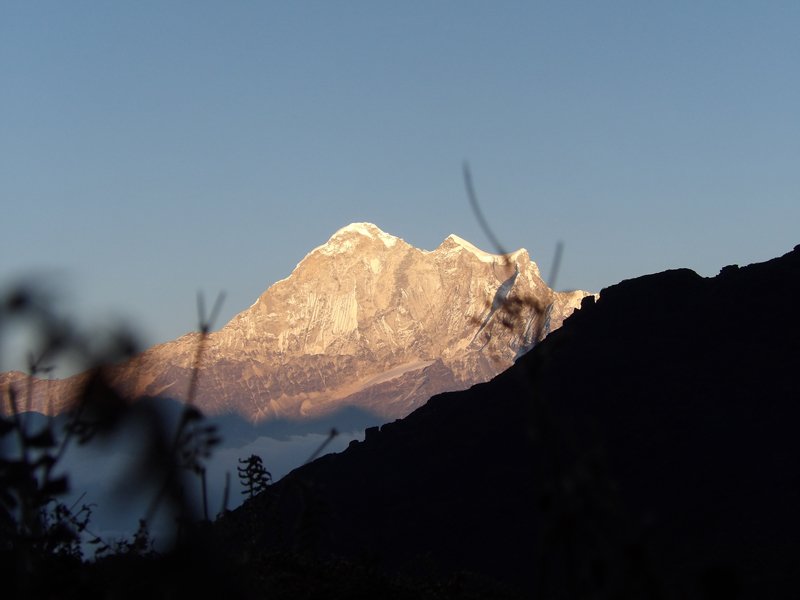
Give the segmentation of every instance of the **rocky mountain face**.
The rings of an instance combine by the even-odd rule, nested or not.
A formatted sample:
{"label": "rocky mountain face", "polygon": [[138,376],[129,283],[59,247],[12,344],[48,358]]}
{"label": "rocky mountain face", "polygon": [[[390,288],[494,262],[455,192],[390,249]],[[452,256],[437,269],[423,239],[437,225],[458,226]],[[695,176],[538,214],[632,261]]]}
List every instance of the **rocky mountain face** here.
{"label": "rocky mountain face", "polygon": [[[356,223],[340,229],[324,244],[311,251],[286,278],[269,287],[252,306],[235,317],[221,329],[208,335],[203,345],[194,403],[207,414],[236,412],[255,422],[276,418],[289,419],[316,418],[346,406],[356,406],[386,420],[403,417],[440,392],[467,388],[501,373],[563,322],[587,295],[586,291],[554,292],[545,283],[524,248],[506,255],[491,255],[452,234],[434,251],[422,251],[368,223]],[[185,401],[201,338],[196,332],[154,347],[114,370],[113,385],[130,397],[163,396]],[[31,408],[44,413],[58,413],[86,379],[81,375],[61,381],[34,381]],[[25,377],[17,372],[1,376],[5,383]]]}

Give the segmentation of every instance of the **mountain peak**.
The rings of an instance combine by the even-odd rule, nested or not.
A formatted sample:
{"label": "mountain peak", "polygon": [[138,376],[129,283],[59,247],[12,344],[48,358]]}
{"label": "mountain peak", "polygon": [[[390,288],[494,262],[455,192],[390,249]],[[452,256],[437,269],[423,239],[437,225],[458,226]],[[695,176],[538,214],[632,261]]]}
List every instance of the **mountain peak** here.
{"label": "mountain peak", "polygon": [[439,247],[443,249],[452,249],[459,248],[467,251],[483,262],[488,263],[505,262],[510,259],[512,260],[523,254],[527,254],[527,250],[521,248],[511,253],[502,255],[489,253],[480,249],[471,243],[454,234],[450,234]]}
{"label": "mountain peak", "polygon": [[333,237],[349,233],[355,233],[369,237],[381,236],[389,236],[374,224],[369,222],[354,222],[341,228],[334,233]]}
{"label": "mountain peak", "polygon": [[326,243],[316,248],[313,252],[319,251],[326,255],[337,254],[350,251],[361,239],[365,238],[382,242],[385,247],[390,248],[394,247],[401,238],[388,234],[372,223],[364,222],[356,222],[343,227],[335,232]]}
{"label": "mountain peak", "polygon": [[395,245],[400,238],[387,233],[374,224],[367,222],[356,222],[348,225],[338,230],[331,236],[330,240],[339,239],[345,237],[361,236],[382,241],[386,246],[391,247]]}

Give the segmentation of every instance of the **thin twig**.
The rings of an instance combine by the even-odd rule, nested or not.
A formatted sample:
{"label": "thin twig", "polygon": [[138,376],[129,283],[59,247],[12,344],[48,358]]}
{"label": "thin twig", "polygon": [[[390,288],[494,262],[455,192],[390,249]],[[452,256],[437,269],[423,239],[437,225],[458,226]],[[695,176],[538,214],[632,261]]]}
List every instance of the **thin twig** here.
{"label": "thin twig", "polygon": [[[211,312],[207,318],[205,314],[205,303],[203,294],[198,292],[197,301],[200,337],[194,359],[190,379],[186,402],[186,407],[177,427],[170,448],[170,456],[174,457],[178,454],[185,430],[194,419],[188,418],[196,396],[201,362],[206,342],[215,319],[218,314],[224,299],[224,292],[220,292],[216,299]],[[178,466],[173,464],[168,470],[163,483],[147,511],[145,521],[151,522],[165,494],[172,484],[175,477],[175,472]]]}
{"label": "thin twig", "polygon": [[320,445],[315,451],[307,460],[304,464],[308,464],[317,458],[328,444],[338,435],[338,431],[333,427],[330,431],[328,436]]}
{"label": "thin twig", "polygon": [[481,228],[499,254],[504,255],[508,254],[492,230],[482,212],[473,184],[470,167],[466,160],[463,164],[463,174],[464,182],[468,198],[473,212]]}
{"label": "thin twig", "polygon": [[556,280],[559,272],[564,246],[563,241],[557,241],[553,260],[547,282],[548,286],[555,291]]}

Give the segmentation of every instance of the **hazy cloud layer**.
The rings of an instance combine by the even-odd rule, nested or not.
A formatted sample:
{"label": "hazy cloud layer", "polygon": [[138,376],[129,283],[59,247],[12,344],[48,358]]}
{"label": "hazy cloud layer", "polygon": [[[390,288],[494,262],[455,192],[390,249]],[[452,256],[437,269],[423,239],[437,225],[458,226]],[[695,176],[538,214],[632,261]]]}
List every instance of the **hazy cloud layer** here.
{"label": "hazy cloud layer", "polygon": [[[142,481],[130,478],[131,466],[136,463],[139,440],[128,439],[121,443],[97,444],[81,447],[73,445],[64,457],[61,470],[69,475],[71,490],[65,500],[68,505],[75,502],[94,505],[90,527],[93,533],[108,541],[130,536],[146,512],[156,490],[151,487],[144,487]],[[238,459],[255,454],[261,457],[265,467],[276,481],[308,460],[330,435],[321,433],[297,434],[277,437],[263,435],[247,440],[223,441],[206,464],[209,515],[212,519],[222,510],[226,473],[230,474],[228,510],[239,506],[245,498],[237,474]],[[352,440],[363,440],[364,430],[337,434],[325,447],[324,454],[343,451]],[[198,511],[202,511],[200,479],[190,474],[184,479]],[[150,528],[164,540],[164,533],[171,530],[171,519],[163,508]]]}

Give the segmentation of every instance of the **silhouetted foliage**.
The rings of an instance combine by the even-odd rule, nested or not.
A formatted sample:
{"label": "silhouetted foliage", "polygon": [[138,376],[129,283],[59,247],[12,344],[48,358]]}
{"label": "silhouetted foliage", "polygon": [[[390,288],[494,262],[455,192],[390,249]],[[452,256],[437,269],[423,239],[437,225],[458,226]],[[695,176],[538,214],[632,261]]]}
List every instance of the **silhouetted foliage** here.
{"label": "silhouetted foliage", "polygon": [[272,479],[271,474],[264,468],[261,457],[254,454],[246,459],[239,459],[239,463],[244,466],[237,467],[240,481],[243,487],[242,494],[247,494],[249,498],[252,498],[266,489]]}
{"label": "silhouetted foliage", "polygon": [[[77,596],[90,571],[98,578],[87,585],[100,585],[103,570],[85,563],[84,551],[92,547],[97,565],[113,561],[115,573],[142,566],[130,560],[173,561],[187,554],[187,545],[198,539],[198,518],[191,498],[186,496],[182,472],[202,478],[205,516],[205,461],[219,440],[215,426],[206,423],[202,414],[192,405],[202,354],[211,323],[201,313],[200,337],[191,379],[189,399],[173,435],[167,431],[162,413],[151,403],[137,402],[120,394],[111,383],[113,365],[134,355],[137,346],[131,333],[123,329],[113,333],[104,346],[57,314],[53,298],[34,285],[26,284],[14,289],[0,301],[0,337],[12,326],[26,328],[37,347],[30,355],[27,377],[4,374],[0,412],[0,578],[3,582],[4,597],[36,597],[44,595]],[[148,513],[130,539],[107,540],[91,531],[90,524],[93,505],[77,501],[69,506],[60,500],[69,490],[69,474],[58,473],[58,465],[71,444],[87,445],[100,439],[112,440],[125,422],[135,421],[142,427],[136,461],[118,477],[128,485],[143,489],[153,486],[156,492]],[[81,385],[72,398],[55,398],[68,417],[61,433],[51,418],[36,426],[27,412],[32,404],[33,378],[51,372],[51,363],[66,356],[86,368]],[[157,554],[147,526],[160,507],[171,515],[176,525],[173,546],[163,555]],[[190,553],[199,564],[208,559],[209,544],[203,555],[195,544]],[[209,567],[200,579],[220,569]],[[151,585],[166,579],[164,572]],[[220,299],[211,314],[218,311]]]}

